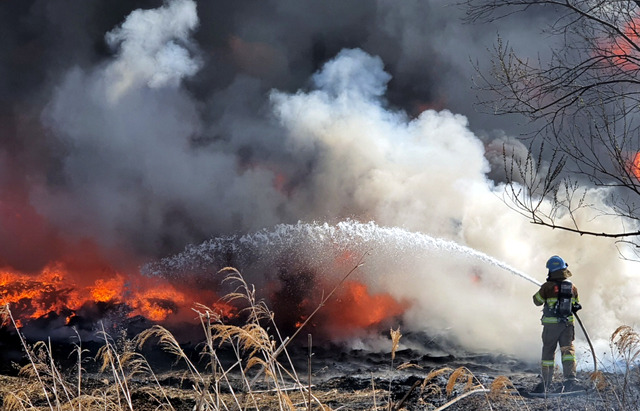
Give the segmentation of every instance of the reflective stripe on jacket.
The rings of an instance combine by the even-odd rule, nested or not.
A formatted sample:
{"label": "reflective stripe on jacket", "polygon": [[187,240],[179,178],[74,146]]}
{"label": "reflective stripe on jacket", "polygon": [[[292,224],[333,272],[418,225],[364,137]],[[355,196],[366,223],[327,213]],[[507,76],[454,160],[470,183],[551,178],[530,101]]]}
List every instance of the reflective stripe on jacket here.
{"label": "reflective stripe on jacket", "polygon": [[[558,300],[557,292],[555,289],[558,281],[563,281],[572,275],[567,268],[550,273],[545,283],[541,286],[539,291],[533,296],[533,301],[536,306],[544,305],[543,316],[541,320],[543,324],[554,324],[562,322],[567,322],[574,323],[574,315],[569,315],[566,319],[553,316],[548,312],[552,312]],[[579,303],[578,292],[576,285],[572,285],[572,294],[571,303],[574,304]]]}

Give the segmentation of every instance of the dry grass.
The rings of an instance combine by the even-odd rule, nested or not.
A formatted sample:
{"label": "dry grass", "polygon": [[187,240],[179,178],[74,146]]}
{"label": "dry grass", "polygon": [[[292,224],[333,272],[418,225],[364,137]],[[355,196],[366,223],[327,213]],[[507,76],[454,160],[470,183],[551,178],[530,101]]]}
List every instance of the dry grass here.
{"label": "dry grass", "polygon": [[[608,395],[614,398],[617,404],[620,409],[638,409],[640,406],[640,398],[635,390],[631,389],[630,385],[634,376],[631,371],[636,371],[635,376],[636,380],[634,385],[638,385],[640,375],[638,372],[638,361],[640,357],[640,335],[631,327],[626,325],[622,325],[613,332],[610,338],[610,343],[612,348],[614,360],[619,359],[616,363],[622,366],[622,372],[614,374],[610,378],[605,378],[601,375],[596,375],[592,377],[601,395]],[[615,387],[621,387],[618,389],[611,389]]]}
{"label": "dry grass", "polygon": [[589,377],[589,381],[592,385],[597,391],[602,391],[608,388],[609,384],[603,372],[601,371],[597,371],[592,373],[591,373]]}
{"label": "dry grass", "polygon": [[[102,328],[99,334],[103,342],[94,358],[105,377],[103,385],[98,387],[83,386],[83,351],[80,342],[76,345],[77,364],[74,381],[56,366],[50,343],[38,342],[31,346],[26,343],[12,315],[8,305],[0,308],[0,318],[4,324],[12,324],[19,337],[28,361],[18,374],[28,384],[21,384],[20,389],[5,392],[3,396],[3,410],[33,410],[37,409],[62,410],[136,410],[134,397],[142,394],[154,409],[174,410],[169,389],[163,386],[140,350],[152,341],[186,368],[186,379],[192,384],[191,401],[195,403],[194,410],[261,409],[295,410],[301,405],[310,409],[313,400],[316,409],[329,409],[318,396],[312,395],[298,377],[286,348],[289,338],[282,338],[273,319],[273,314],[262,300],[257,300],[254,287],[248,284],[236,269],[225,267],[225,281],[235,285],[235,290],[225,296],[224,300],[244,307],[241,312],[246,318],[243,325],[225,324],[220,315],[207,306],[196,304],[194,310],[200,320],[205,340],[201,346],[200,359],[205,361],[205,367],[192,361],[171,332],[158,324],[142,332],[131,341],[121,337],[116,341]],[[236,361],[225,368],[216,353],[222,347],[235,353]],[[142,387],[134,381],[148,381]]]}
{"label": "dry grass", "polygon": [[617,328],[609,339],[616,348],[618,352],[624,359],[627,364],[631,365],[637,363],[640,353],[640,336],[631,326],[624,325]]}
{"label": "dry grass", "polygon": [[399,346],[399,342],[402,335],[400,332],[399,326],[397,330],[390,329],[390,334],[392,342],[391,354],[392,364],[395,359],[395,355],[398,347]]}
{"label": "dry grass", "polygon": [[[361,409],[388,410],[401,410],[405,402],[421,409],[442,410],[449,408],[462,409],[469,404],[475,404],[473,409],[495,409],[512,410],[529,409],[530,403],[520,396],[509,378],[501,375],[484,384],[466,367],[433,369],[400,394],[403,398],[394,397],[391,377],[388,390],[377,389],[372,375],[371,388],[340,390],[335,388],[310,391],[310,380],[304,383],[299,378],[287,349],[290,338],[281,337],[272,313],[263,301],[257,299],[255,289],[245,281],[237,270],[227,267],[225,280],[236,287],[224,299],[242,307],[243,324],[228,324],[214,309],[197,303],[193,308],[200,321],[204,341],[199,346],[199,361],[193,360],[170,331],[159,325],[148,328],[132,339],[111,335],[102,328],[99,333],[102,344],[93,359],[99,366],[101,376],[88,378],[83,367],[88,358],[78,334],[73,353],[75,366],[64,371],[58,366],[49,340],[29,345],[24,339],[8,306],[0,307],[0,321],[14,326],[24,350],[27,363],[19,371],[18,377],[0,376],[0,393],[3,410],[104,410],[108,411],[137,410],[244,410],[248,409],[299,410]],[[628,394],[633,380],[631,372],[640,356],[640,337],[631,327],[621,326],[611,336],[612,347],[628,365],[621,384],[601,372],[592,374],[592,382],[605,405],[619,410],[637,409],[638,402]],[[168,385],[157,375],[141,352],[148,345],[157,346],[170,355],[184,372],[181,389]],[[413,368],[422,368],[409,362],[394,366],[402,335],[400,328],[390,330],[391,376]],[[222,350],[233,353],[235,358],[222,360],[218,355]]]}

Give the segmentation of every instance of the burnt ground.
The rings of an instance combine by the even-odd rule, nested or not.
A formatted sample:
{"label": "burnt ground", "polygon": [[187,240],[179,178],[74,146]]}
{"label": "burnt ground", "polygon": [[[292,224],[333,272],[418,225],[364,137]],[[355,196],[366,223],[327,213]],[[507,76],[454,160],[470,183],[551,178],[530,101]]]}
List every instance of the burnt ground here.
{"label": "burnt ground", "polygon": [[[583,396],[552,398],[528,398],[522,395],[532,389],[539,381],[535,364],[529,364],[508,356],[488,353],[467,353],[443,342],[436,343],[432,338],[422,350],[405,349],[397,351],[392,365],[390,352],[375,352],[328,345],[313,347],[311,366],[312,393],[320,402],[334,410],[386,410],[390,401],[395,409],[418,410],[435,410],[443,406],[448,410],[621,410],[640,410],[640,385],[637,370],[631,373],[625,386],[624,374],[604,374],[598,390],[590,379],[590,373],[581,372],[579,376],[583,384],[590,388]],[[193,410],[198,398],[193,388],[194,382],[182,365],[156,347],[145,349],[143,353],[155,372],[157,379],[175,410]],[[31,385],[32,402],[42,409],[49,409],[35,381],[18,375],[14,363],[27,364],[24,358],[8,349],[4,338],[0,380],[0,397],[5,405],[10,393],[16,393]],[[248,394],[235,370],[229,374],[231,384],[220,389],[226,402],[231,403],[231,389],[246,409],[279,409],[272,387],[259,378]],[[151,376],[142,374],[132,378],[129,385],[135,410],[158,410],[160,391]],[[88,360],[83,365],[84,373],[81,385],[86,393],[97,392],[114,383],[112,374],[99,372],[96,361]],[[308,380],[308,347],[293,347],[288,350],[299,379],[306,385]],[[54,355],[73,386],[75,373],[73,356],[69,356],[71,346],[53,344]],[[296,409],[307,409],[302,392],[292,389],[289,396]],[[218,353],[223,363],[232,364],[235,360],[231,352],[222,350]],[[185,350],[197,364],[199,356],[195,346],[184,345]],[[88,343],[82,346],[88,349],[87,358],[98,348]],[[288,362],[283,354],[279,361]],[[313,409],[321,409],[314,402]],[[458,372],[458,379],[451,378]]]}
{"label": "burnt ground", "polygon": [[[498,376],[506,376],[513,385],[511,390],[495,393],[478,392],[453,402],[446,410],[568,410],[638,410],[638,397],[627,399],[627,406],[622,406],[622,400],[609,386],[601,391],[591,390],[584,396],[557,398],[527,398],[519,394],[517,390],[528,391],[537,384],[538,378],[534,370],[511,372],[504,372],[502,364],[494,362],[505,358],[484,355],[465,358],[427,358],[413,351],[407,350],[397,353],[396,360],[408,360],[416,366],[399,371],[391,369],[389,359],[382,355],[360,351],[342,353],[335,358],[317,357],[312,360],[320,368],[312,372],[312,393],[320,402],[334,410],[385,410],[390,398],[396,409],[417,410],[435,410],[471,391],[478,389],[480,384],[489,389]],[[180,366],[173,369],[158,372],[157,378],[166,391],[168,398],[175,410],[193,410],[198,398],[192,387],[193,383]],[[130,384],[135,410],[158,410],[158,391],[150,378],[142,376],[133,379]],[[277,402],[269,390],[273,388],[258,382],[253,390],[253,397],[242,396],[242,383],[235,377],[231,384],[248,409],[278,409]],[[26,383],[34,384],[34,397],[39,397],[42,409],[48,409],[34,382],[15,376],[0,376],[0,397],[4,398],[8,392],[23,390]],[[112,383],[110,374],[90,372],[86,373],[82,383],[85,390],[98,389]],[[473,387],[467,388],[467,379],[464,375],[447,396],[447,384],[452,374],[447,368],[454,370],[459,367],[467,367],[473,374]],[[301,410],[306,409],[302,395],[296,391],[291,391],[291,401]],[[421,384],[432,370],[443,373],[429,381],[426,387]],[[226,401],[231,402],[228,388],[223,390]],[[582,372],[580,378],[586,382],[590,376]],[[306,373],[299,378],[304,381],[307,377]],[[482,360],[492,360],[484,365]],[[320,409],[315,403],[313,409]],[[619,377],[610,376],[614,380]]]}

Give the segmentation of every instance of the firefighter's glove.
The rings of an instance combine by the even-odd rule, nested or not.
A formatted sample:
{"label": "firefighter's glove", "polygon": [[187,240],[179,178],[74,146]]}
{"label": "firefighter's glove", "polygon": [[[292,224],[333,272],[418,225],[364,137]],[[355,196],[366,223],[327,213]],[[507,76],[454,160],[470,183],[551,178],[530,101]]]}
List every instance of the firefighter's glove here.
{"label": "firefighter's glove", "polygon": [[583,307],[578,303],[572,305],[572,312],[575,313],[581,309]]}

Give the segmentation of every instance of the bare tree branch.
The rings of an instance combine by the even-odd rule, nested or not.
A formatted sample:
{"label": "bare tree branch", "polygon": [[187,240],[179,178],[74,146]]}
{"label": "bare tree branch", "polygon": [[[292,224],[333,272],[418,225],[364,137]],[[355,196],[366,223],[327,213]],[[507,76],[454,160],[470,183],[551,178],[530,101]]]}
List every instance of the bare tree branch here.
{"label": "bare tree branch", "polygon": [[[480,106],[497,115],[519,114],[527,117],[535,132],[525,137],[530,141],[528,156],[520,158],[503,148],[504,167],[508,182],[505,200],[511,207],[535,224],[579,234],[620,239],[620,243],[640,246],[640,207],[640,59],[640,1],[609,0],[465,0],[468,22],[492,22],[543,7],[554,12],[547,26],[540,29],[550,37],[550,57],[533,59],[519,55],[499,36],[492,51],[491,70],[487,72],[476,65],[475,86],[481,96]],[[588,228],[591,222],[580,218],[586,208],[598,215],[618,217],[621,224],[605,232]],[[607,194],[605,207],[590,201],[585,187],[605,189]]]}

